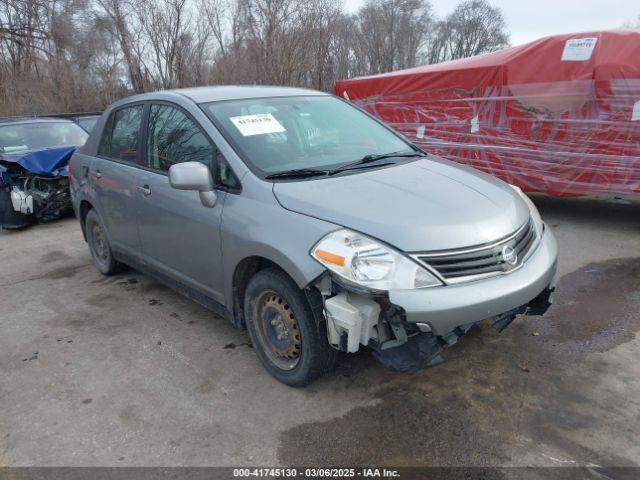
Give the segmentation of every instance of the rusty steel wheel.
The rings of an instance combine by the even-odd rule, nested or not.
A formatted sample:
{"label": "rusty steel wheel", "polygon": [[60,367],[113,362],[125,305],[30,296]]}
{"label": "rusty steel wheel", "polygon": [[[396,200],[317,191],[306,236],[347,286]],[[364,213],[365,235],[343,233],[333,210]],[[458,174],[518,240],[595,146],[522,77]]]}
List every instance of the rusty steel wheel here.
{"label": "rusty steel wheel", "polygon": [[86,215],[85,224],[85,232],[93,262],[99,271],[105,275],[112,275],[121,272],[124,266],[114,259],[104,225],[95,210],[91,209]]}
{"label": "rusty steel wheel", "polygon": [[249,337],[261,362],[270,374],[280,381],[291,386],[303,386],[329,370],[335,365],[336,353],[328,343],[324,324],[319,325],[306,295],[288,275],[277,267],[260,270],[248,282],[243,301],[246,325]]}
{"label": "rusty steel wheel", "polygon": [[98,223],[94,223],[91,230],[90,235],[91,243],[91,247],[93,251],[95,260],[102,266],[105,266],[107,264],[109,255],[109,249],[105,234],[100,224]]}
{"label": "rusty steel wheel", "polygon": [[283,370],[290,370],[296,367],[299,361],[302,347],[300,330],[296,321],[295,314],[290,306],[282,297],[272,290],[263,290],[255,301],[254,319],[256,319],[256,331],[259,341],[270,360],[279,368]]}

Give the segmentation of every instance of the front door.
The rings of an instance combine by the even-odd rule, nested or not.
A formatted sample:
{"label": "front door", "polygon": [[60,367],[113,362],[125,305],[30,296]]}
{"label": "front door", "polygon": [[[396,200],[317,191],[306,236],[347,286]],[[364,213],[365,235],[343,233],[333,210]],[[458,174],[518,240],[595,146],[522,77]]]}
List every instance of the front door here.
{"label": "front door", "polygon": [[143,171],[139,183],[138,193],[143,200],[138,215],[138,224],[144,261],[154,269],[206,294],[218,302],[223,304],[223,290],[220,233],[221,218],[226,194],[218,191],[218,201],[212,209],[202,205],[197,192],[177,190],[171,187],[168,180],[168,168],[175,163],[191,161],[201,162],[211,168],[215,160],[215,146],[195,121],[176,105],[162,103],[151,104],[145,146],[145,163],[148,170]]}

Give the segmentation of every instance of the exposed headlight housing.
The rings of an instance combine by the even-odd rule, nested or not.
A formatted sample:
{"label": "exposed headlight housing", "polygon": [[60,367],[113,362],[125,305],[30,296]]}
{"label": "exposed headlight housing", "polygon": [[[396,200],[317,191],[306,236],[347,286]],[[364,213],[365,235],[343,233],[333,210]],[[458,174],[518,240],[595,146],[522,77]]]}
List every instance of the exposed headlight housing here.
{"label": "exposed headlight housing", "polygon": [[381,291],[424,288],[443,285],[438,279],[423,267],[391,247],[364,235],[347,229],[343,229],[326,234],[311,250],[311,256],[331,271],[349,283],[372,290]]}
{"label": "exposed headlight housing", "polygon": [[535,226],[539,238],[544,230],[544,223],[536,207],[528,196],[518,187],[510,184],[510,185],[518,194],[527,205],[530,211],[531,217]]}

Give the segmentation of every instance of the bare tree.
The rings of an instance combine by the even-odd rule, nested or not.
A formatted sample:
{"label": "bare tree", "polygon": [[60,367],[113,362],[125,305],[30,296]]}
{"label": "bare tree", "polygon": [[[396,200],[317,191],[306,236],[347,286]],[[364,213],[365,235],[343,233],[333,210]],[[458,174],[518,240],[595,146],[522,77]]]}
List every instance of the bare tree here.
{"label": "bare tree", "polygon": [[4,59],[8,60],[11,69],[15,72],[28,72],[35,68],[38,51],[42,49],[42,43],[48,38],[48,29],[46,24],[40,19],[47,18],[47,2],[43,0],[0,0],[0,47]]}
{"label": "bare tree", "polygon": [[178,86],[183,87],[201,85],[205,83],[207,66],[211,59],[211,31],[210,26],[207,20],[204,16],[198,16],[191,31],[181,36],[178,48],[178,53],[175,62]]}
{"label": "bare tree", "polygon": [[229,1],[221,0],[201,0],[200,7],[209,26],[210,31],[214,38],[217,47],[221,55],[226,55],[227,51],[227,46],[229,42],[227,35],[227,26],[236,15],[232,15],[233,11],[233,7]]}
{"label": "bare tree", "polygon": [[157,86],[164,89],[180,86],[179,79],[185,75],[184,55],[185,49],[189,49],[192,38],[188,31],[191,24],[191,17],[187,4],[187,0],[157,0],[153,2],[143,2],[138,5],[137,12],[140,24],[145,33],[151,48],[151,55]]}
{"label": "bare tree", "polygon": [[155,89],[222,83],[275,84],[330,90],[336,79],[388,71],[491,51],[506,45],[508,38],[501,12],[482,0],[465,0],[444,21],[434,18],[429,0],[368,0],[356,14],[348,15],[342,9],[339,0],[0,0],[0,114],[15,114],[98,109],[123,96]]}
{"label": "bare tree", "polygon": [[430,3],[426,0],[369,0],[358,13],[356,22],[357,40],[355,46],[357,56],[368,59],[368,72],[373,73],[385,72],[415,66],[419,59],[422,49],[434,22],[432,16]]}
{"label": "bare tree", "polygon": [[94,60],[103,50],[100,44],[90,41],[93,37],[90,33],[93,17],[90,13],[85,0],[0,0],[0,77],[0,110],[9,114],[42,112],[52,109],[73,109],[91,105],[97,90],[93,73]]}
{"label": "bare tree", "polygon": [[443,21],[439,22],[432,38],[432,43],[428,59],[431,62],[464,58],[505,48],[509,43],[509,36],[506,30],[506,23],[500,9],[492,6],[485,0],[466,0],[458,5],[450,15]]}
{"label": "bare tree", "polygon": [[140,93],[145,91],[145,76],[143,72],[142,62],[141,58],[142,50],[139,39],[140,37],[134,34],[135,29],[131,28],[134,15],[134,9],[132,4],[127,0],[96,0],[97,4],[101,7],[103,11],[111,21],[114,36],[118,42],[126,64],[130,83],[134,92]]}

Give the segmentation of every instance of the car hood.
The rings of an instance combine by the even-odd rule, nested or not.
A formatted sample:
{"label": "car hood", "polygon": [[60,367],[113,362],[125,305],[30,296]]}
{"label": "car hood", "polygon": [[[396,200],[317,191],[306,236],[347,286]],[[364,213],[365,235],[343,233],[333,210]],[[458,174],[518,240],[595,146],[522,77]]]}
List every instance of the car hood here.
{"label": "car hood", "polygon": [[467,247],[494,241],[512,233],[526,221],[530,215],[527,205],[509,185],[477,170],[434,157],[431,157],[387,168],[366,170],[353,174],[308,181],[274,183],[274,194],[282,206],[289,210],[341,225],[379,239],[407,252],[414,252]]}
{"label": "car hood", "polygon": [[67,176],[67,165],[69,160],[77,147],[57,147],[21,153],[4,153],[0,154],[0,162],[18,164],[25,170],[33,174],[50,177]]}

